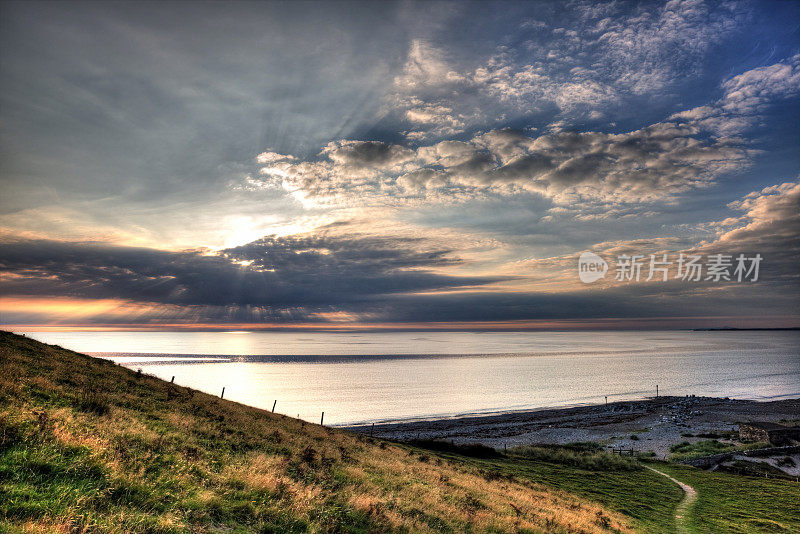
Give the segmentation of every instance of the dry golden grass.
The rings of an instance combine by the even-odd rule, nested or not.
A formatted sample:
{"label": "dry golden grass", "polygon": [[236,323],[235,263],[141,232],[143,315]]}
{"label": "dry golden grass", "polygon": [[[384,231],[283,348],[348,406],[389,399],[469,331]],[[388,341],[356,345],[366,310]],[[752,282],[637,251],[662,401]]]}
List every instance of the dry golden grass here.
{"label": "dry golden grass", "polygon": [[[16,500],[0,509],[8,527],[23,532],[210,532],[223,525],[246,532],[305,531],[522,532],[632,532],[631,520],[591,502],[542,486],[503,477],[488,477],[467,464],[424,454],[404,446],[382,442],[251,408],[157,380],[102,361],[6,333],[0,333],[0,358],[4,371],[0,380],[3,474],[0,496]],[[34,495],[25,503],[19,499],[25,490]]]}

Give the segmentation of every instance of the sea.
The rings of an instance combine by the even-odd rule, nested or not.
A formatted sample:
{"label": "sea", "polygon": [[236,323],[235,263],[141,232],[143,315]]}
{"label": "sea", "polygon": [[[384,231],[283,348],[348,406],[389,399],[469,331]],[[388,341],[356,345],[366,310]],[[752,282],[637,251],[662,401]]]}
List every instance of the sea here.
{"label": "sea", "polygon": [[377,422],[443,418],[600,403],[644,398],[659,395],[695,395],[766,401],[800,396],[800,331],[587,331],[517,332],[245,332],[25,332],[29,337],[112,361],[136,370],[216,395],[242,403],[315,422],[341,426]]}

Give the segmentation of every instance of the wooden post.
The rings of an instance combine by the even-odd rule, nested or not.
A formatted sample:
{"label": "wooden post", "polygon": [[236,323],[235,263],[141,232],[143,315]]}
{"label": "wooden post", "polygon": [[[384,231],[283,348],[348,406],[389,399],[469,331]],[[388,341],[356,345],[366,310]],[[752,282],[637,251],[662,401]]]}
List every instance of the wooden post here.
{"label": "wooden post", "polygon": [[324,417],[324,412],[325,414],[324,410],[321,415],[320,425],[322,426],[323,425]]}
{"label": "wooden post", "polygon": [[175,376],[172,376],[171,383],[174,383]]}
{"label": "wooden post", "polygon": [[370,437],[373,437],[375,424],[373,421],[370,432]]}
{"label": "wooden post", "polygon": [[221,394],[221,399],[224,398],[225,387],[223,387]]}
{"label": "wooden post", "polygon": [[656,385],[656,395],[657,399],[659,395],[658,386],[659,385]]}
{"label": "wooden post", "polygon": [[607,396],[605,396],[605,404],[607,408],[608,404]]}
{"label": "wooden post", "polygon": [[274,413],[277,401],[277,399],[275,400],[274,401],[272,409],[272,413]]}

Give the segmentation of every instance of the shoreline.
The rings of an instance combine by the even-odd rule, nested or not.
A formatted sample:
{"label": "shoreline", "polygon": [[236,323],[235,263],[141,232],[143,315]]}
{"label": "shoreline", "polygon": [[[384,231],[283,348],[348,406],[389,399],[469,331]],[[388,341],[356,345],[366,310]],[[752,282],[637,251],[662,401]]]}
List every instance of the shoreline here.
{"label": "shoreline", "polygon": [[[576,402],[567,404],[515,409],[513,408],[482,411],[466,412],[455,414],[438,414],[396,418],[357,421],[331,424],[331,427],[350,429],[369,428],[373,424],[380,426],[411,424],[419,424],[428,422],[449,421],[456,421],[468,419],[481,419],[510,416],[547,411],[562,411],[577,408],[603,407],[608,406],[650,401],[669,398],[682,399],[689,397],[725,401],[731,400],[758,403],[762,404],[787,400],[800,400],[800,393],[795,393],[776,395],[769,397],[754,398],[740,397],[736,398],[726,397],[713,397],[697,395],[662,395],[658,397],[643,397],[629,398],[612,401],[606,404],[589,401],[585,402]],[[620,397],[625,395],[617,394],[613,397]],[[598,397],[590,397],[594,399]]]}
{"label": "shoreline", "polygon": [[445,418],[381,422],[338,426],[349,431],[399,441],[418,439],[447,440],[458,444],[477,443],[496,448],[510,447],[535,443],[560,444],[582,441],[597,441],[607,446],[655,453],[658,458],[669,454],[669,445],[683,441],[695,442],[704,439],[701,435],[716,434],[738,430],[738,422],[755,421],[781,422],[800,419],[800,397],[766,401],[690,396],[662,396],[636,400],[615,401],[607,404],[591,404],[487,414],[474,414]]}

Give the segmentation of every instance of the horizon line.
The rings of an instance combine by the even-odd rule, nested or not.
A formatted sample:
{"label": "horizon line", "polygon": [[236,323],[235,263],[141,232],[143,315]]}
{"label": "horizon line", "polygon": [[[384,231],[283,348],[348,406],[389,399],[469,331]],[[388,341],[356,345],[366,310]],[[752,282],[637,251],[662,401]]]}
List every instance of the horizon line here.
{"label": "horizon line", "polygon": [[50,324],[34,323],[0,324],[0,329],[11,331],[45,332],[50,331],[83,331],[88,332],[121,331],[305,331],[351,332],[389,331],[512,331],[581,330],[668,330],[717,329],[800,329],[800,316],[762,316],[757,318],[736,316],[714,316],[708,317],[603,318],[593,319],[523,320],[497,321],[411,322],[361,323],[356,322],[338,323],[177,323],[78,323]]}

